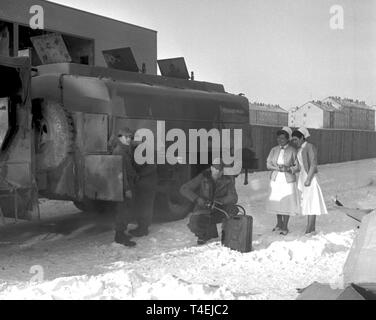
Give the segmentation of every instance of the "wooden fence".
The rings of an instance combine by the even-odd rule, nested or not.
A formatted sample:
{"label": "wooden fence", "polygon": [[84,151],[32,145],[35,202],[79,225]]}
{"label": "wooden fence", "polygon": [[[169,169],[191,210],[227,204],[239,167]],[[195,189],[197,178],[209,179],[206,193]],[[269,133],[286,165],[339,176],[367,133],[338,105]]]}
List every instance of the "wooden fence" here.
{"label": "wooden fence", "polygon": [[[308,129],[311,135],[308,140],[318,148],[318,163],[323,164],[350,161],[371,158],[376,158],[376,131],[347,130],[331,129]],[[276,132],[282,128],[280,127],[255,125],[251,125],[251,132],[254,150],[258,159],[259,170],[266,170],[266,160],[271,148],[277,145],[276,138]]]}

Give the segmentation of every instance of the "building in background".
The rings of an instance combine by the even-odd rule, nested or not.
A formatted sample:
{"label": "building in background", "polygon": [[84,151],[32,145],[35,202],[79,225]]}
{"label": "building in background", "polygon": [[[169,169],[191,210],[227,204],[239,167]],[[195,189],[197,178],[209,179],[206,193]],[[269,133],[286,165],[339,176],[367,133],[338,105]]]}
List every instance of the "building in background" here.
{"label": "building in background", "polygon": [[289,126],[294,127],[304,126],[310,128],[324,128],[343,129],[366,130],[375,130],[375,109],[365,104],[365,102],[346,98],[334,97],[329,97],[319,101],[311,101],[304,104],[302,106],[293,108],[289,110]]}
{"label": "building in background", "polygon": [[278,105],[273,105],[261,103],[254,102],[249,104],[250,118],[250,123],[253,124],[265,125],[276,126],[288,126],[288,112],[282,108]]}
{"label": "building in background", "polygon": [[[32,37],[46,34],[57,33],[62,36],[73,63],[101,66],[107,66],[101,51],[105,50],[130,47],[139,68],[145,67],[146,73],[157,74],[157,32],[149,29],[115,20],[65,6],[41,0],[1,0],[0,9],[0,54],[12,56],[25,55],[31,55],[33,65],[38,65],[42,63],[35,53],[35,49],[30,39]],[[44,10],[44,30],[34,30],[29,26],[30,20],[33,16],[30,12],[30,8],[35,5],[41,6]]]}
{"label": "building in background", "polygon": [[329,97],[323,100],[324,102],[331,103],[336,109],[334,116],[334,123],[333,128],[359,129],[362,130],[375,130],[375,110],[371,107],[367,105],[364,101],[355,100],[347,98],[333,97]]}
{"label": "building in background", "polygon": [[298,127],[302,126],[310,128],[331,128],[333,120],[333,113],[336,109],[329,103],[324,103],[320,101],[311,101],[301,105],[303,106],[293,108],[289,110],[289,127]]}

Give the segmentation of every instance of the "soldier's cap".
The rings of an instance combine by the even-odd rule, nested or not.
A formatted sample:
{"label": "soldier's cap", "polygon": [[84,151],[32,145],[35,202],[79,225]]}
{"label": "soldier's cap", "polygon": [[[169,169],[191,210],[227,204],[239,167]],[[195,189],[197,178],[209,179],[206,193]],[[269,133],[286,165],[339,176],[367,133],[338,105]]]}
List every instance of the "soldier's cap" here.
{"label": "soldier's cap", "polygon": [[219,158],[215,158],[212,162],[211,166],[217,169],[218,170],[223,170],[225,166],[224,162]]}
{"label": "soldier's cap", "polygon": [[134,136],[134,132],[130,129],[127,127],[125,127],[123,128],[118,131],[118,135],[119,137],[121,136],[130,137],[128,136],[132,137]]}

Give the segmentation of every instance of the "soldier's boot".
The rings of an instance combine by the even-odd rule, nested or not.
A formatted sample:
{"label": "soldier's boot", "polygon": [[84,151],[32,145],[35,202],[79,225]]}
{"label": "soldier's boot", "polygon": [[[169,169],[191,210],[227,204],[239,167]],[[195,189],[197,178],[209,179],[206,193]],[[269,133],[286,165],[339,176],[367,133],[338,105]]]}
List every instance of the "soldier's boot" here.
{"label": "soldier's boot", "polygon": [[198,238],[197,241],[197,245],[202,245],[206,244],[208,240],[202,238]]}
{"label": "soldier's boot", "polygon": [[116,231],[115,236],[115,242],[121,244],[125,246],[132,247],[136,246],[136,242],[129,240],[132,238],[122,232]]}
{"label": "soldier's boot", "polygon": [[138,228],[129,231],[130,234],[135,237],[141,237],[146,236],[150,233],[149,232],[147,227],[136,227]]}

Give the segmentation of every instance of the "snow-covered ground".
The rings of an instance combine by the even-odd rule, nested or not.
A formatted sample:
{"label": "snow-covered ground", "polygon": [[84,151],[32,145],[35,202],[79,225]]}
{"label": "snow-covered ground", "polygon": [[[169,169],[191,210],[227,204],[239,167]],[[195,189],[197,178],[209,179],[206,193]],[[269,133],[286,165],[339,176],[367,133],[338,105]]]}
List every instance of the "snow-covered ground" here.
{"label": "snow-covered ground", "polygon": [[43,226],[22,224],[16,226],[8,225],[0,227],[0,299],[210,299],[295,299],[298,295],[296,288],[304,288],[314,281],[329,283],[334,287],[342,287],[342,269],[356,233],[357,223],[336,209],[330,198],[337,195],[342,202],[349,206],[364,208],[376,208],[376,159],[320,166],[319,180],[328,206],[329,215],[318,217],[317,226],[318,235],[304,236],[306,217],[293,217],[290,221],[290,232],[287,237],[271,232],[276,218],[265,211],[265,203],[268,193],[268,172],[261,172],[250,175],[248,187],[243,185],[244,176],[236,179],[240,202],[254,218],[253,252],[243,254],[221,246],[218,239],[198,248],[195,238],[186,227],[188,219],[170,223],[154,224],[148,237],[137,239],[137,246],[131,249],[113,243],[112,221],[110,217],[91,216],[79,212],[70,202],[44,201],[41,205],[41,211],[44,222]]}

